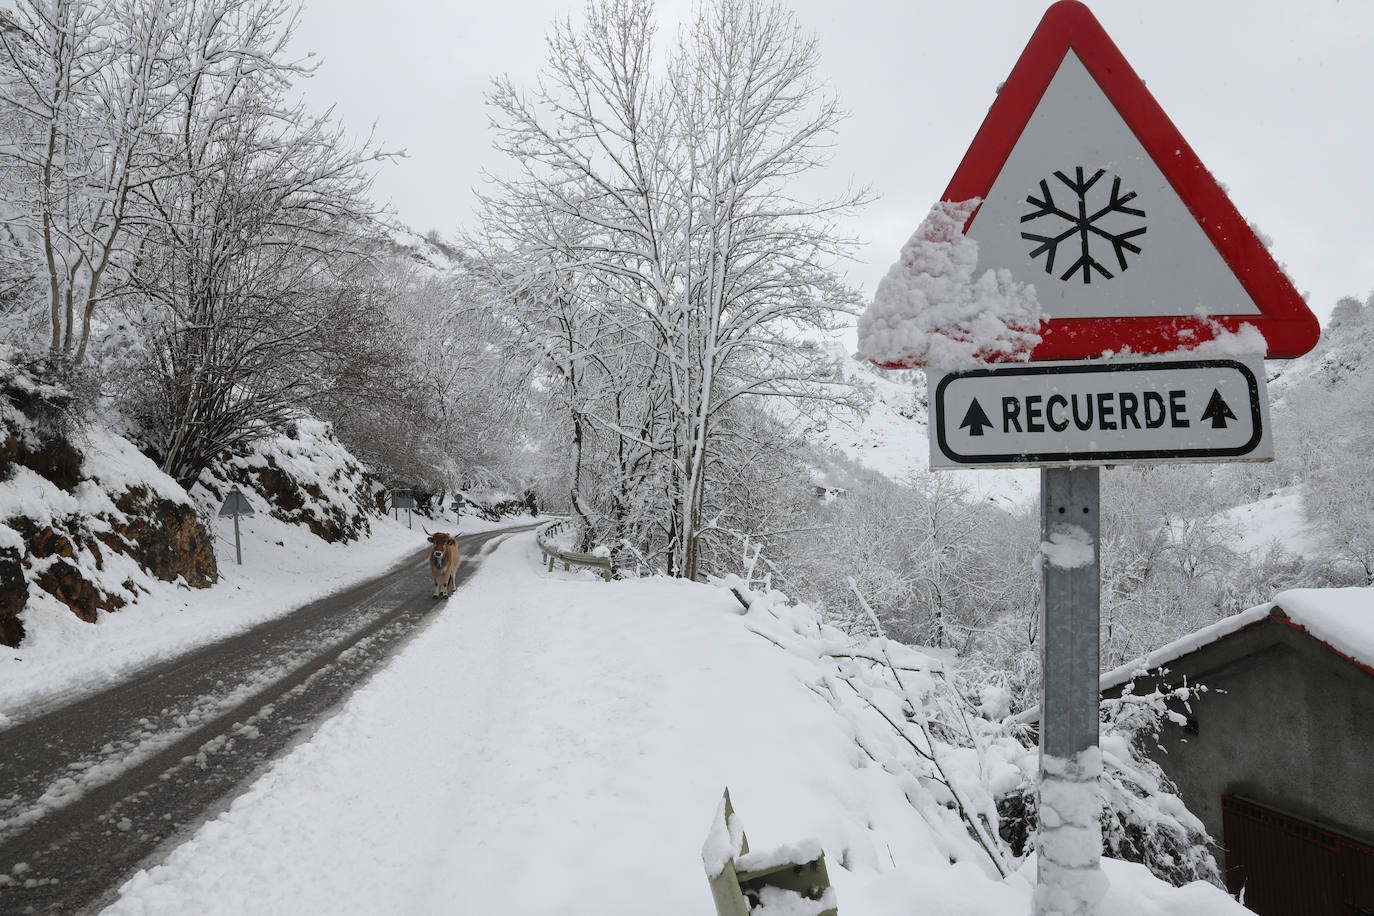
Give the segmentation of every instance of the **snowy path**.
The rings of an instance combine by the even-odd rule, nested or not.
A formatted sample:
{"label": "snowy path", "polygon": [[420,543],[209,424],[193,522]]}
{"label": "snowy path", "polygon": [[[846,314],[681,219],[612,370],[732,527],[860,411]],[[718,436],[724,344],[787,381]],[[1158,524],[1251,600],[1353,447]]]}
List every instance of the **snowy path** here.
{"label": "snowy path", "polygon": [[[0,761],[0,870],[0,906],[7,912],[75,913],[113,891],[147,855],[221,810],[225,799],[282,751],[307,733],[441,606],[432,600],[423,556],[413,556],[390,573],[234,637],[165,663],[103,692],[7,730]],[[499,535],[487,533],[461,538],[470,558]],[[476,564],[471,558],[460,578],[468,578]]]}
{"label": "snowy path", "polygon": [[[672,580],[603,581],[541,570],[532,536],[513,537],[487,559],[464,591],[304,745],[276,763],[253,787],[157,866],[126,883],[108,916],[359,914],[547,916],[713,916],[700,849],[722,790],[727,784],[756,851],[813,838],[822,841],[842,912],[854,916],[906,916],[917,911],[952,916],[1003,916],[1029,912],[1030,884],[1023,872],[1001,881],[980,861],[950,862],[951,843],[907,801],[902,779],[866,761],[841,717],[807,685],[815,666],[751,632],[728,591]],[[1138,866],[1110,863],[1112,916],[1221,916],[1244,912],[1213,887],[1169,888]]]}

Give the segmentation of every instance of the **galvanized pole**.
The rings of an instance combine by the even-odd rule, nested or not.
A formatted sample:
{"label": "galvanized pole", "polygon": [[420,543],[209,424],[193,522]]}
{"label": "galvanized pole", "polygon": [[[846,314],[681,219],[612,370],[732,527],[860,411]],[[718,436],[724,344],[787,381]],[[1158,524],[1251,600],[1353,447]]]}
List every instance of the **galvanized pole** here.
{"label": "galvanized pole", "polygon": [[1042,669],[1039,860],[1034,912],[1037,916],[1093,916],[1108,884],[1101,869],[1099,716],[1100,510],[1098,467],[1041,469],[1042,609],[1040,633]]}
{"label": "galvanized pole", "polygon": [[236,561],[238,565],[242,565],[241,552],[241,546],[239,520],[239,514],[236,510],[233,514],[236,550]]}

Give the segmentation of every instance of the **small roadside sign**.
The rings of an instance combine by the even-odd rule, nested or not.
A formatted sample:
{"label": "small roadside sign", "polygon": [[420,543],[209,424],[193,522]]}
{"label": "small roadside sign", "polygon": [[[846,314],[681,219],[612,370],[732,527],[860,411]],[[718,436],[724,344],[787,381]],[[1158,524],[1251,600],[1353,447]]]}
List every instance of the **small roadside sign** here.
{"label": "small roadside sign", "polygon": [[218,513],[220,517],[224,517],[256,514],[251,504],[238,488],[234,487],[229,492]]}
{"label": "small roadside sign", "polygon": [[399,509],[403,508],[407,509],[408,517],[408,528],[413,528],[413,518],[412,511],[418,506],[412,490],[408,489],[398,489],[391,491],[391,505],[397,519],[399,519]]}
{"label": "small roadside sign", "polygon": [[240,526],[238,520],[240,516],[250,516],[255,514],[252,505],[237,487],[233,487],[228,494],[218,513],[220,517],[233,517],[236,554],[236,561],[238,565],[242,565]]}
{"label": "small roadside sign", "polygon": [[1088,465],[1175,461],[1271,461],[1273,450],[1262,360],[1255,357],[1095,363],[1072,362],[1004,365],[931,377],[931,468]]}

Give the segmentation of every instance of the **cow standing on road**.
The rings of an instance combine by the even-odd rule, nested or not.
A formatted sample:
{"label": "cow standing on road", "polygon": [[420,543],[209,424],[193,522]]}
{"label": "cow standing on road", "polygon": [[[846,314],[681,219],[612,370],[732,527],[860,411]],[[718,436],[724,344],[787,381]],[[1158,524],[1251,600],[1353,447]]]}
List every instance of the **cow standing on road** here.
{"label": "cow standing on road", "polygon": [[457,541],[448,533],[434,533],[429,535],[428,540],[434,545],[429,558],[429,563],[434,583],[434,598],[448,597],[456,585],[456,574],[461,560]]}

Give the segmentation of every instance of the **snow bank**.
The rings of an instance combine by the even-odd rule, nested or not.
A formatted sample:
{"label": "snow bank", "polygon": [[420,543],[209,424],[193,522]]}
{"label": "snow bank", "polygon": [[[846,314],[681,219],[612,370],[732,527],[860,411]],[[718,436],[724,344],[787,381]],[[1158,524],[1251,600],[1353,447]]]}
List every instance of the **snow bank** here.
{"label": "snow bank", "polygon": [[903,248],[898,260],[879,283],[873,302],[858,321],[859,349],[863,357],[881,364],[929,365],[945,369],[972,368],[991,359],[1022,358],[1041,341],[1038,331],[1047,317],[1037,301],[1033,286],[1013,281],[1008,270],[987,270],[975,279],[979,245],[963,233],[964,225],[981,201],[975,200],[937,203]]}
{"label": "snow bank", "polygon": [[217,574],[208,534],[187,494],[127,440],[80,418],[75,394],[59,386],[38,382],[32,371],[9,362],[0,353],[0,644],[22,646],[30,629],[49,624],[52,617],[93,621],[101,614],[131,605],[161,582],[181,581],[194,586],[209,585]]}
{"label": "snow bank", "polygon": [[[727,785],[760,849],[815,841],[823,849],[841,913],[904,916],[913,912],[997,916],[1030,911],[1034,871],[1011,868],[1003,879],[952,807],[959,800],[981,812],[991,797],[978,788],[1022,766],[999,749],[981,759],[973,748],[943,748],[940,757],[951,781],[941,785],[911,746],[902,704],[866,648],[770,595],[754,595],[746,615],[728,590],[664,579],[606,582],[543,572],[532,534],[513,538],[488,558],[440,616],[315,734],[167,859],[127,882],[109,915],[371,913],[640,916],[710,916],[714,912],[705,870],[738,846],[728,830],[706,837]],[[1103,912],[1121,916],[1243,916],[1245,910],[1213,886],[1168,887],[1143,869],[1109,862]],[[912,692],[939,692],[942,664],[913,650],[890,644],[890,653]]]}
{"label": "snow bank", "polygon": [[258,496],[258,511],[264,508],[283,521],[304,525],[322,541],[347,541],[368,535],[371,519],[382,514],[374,496],[382,487],[333,434],[328,423],[309,417],[303,417],[251,443],[206,470],[192,493],[208,512],[217,511],[230,487],[236,484]]}
{"label": "snow bank", "polygon": [[304,529],[262,514],[240,519],[243,565],[235,565],[232,518],[215,519],[212,530],[220,560],[220,580],[208,590],[149,579],[137,603],[87,624],[56,603],[32,596],[26,618],[27,636],[17,649],[0,649],[0,728],[97,690],[146,667],[233,634],[387,570],[426,545],[421,531],[387,519],[373,520],[374,533],[368,540],[347,545],[324,544]]}

